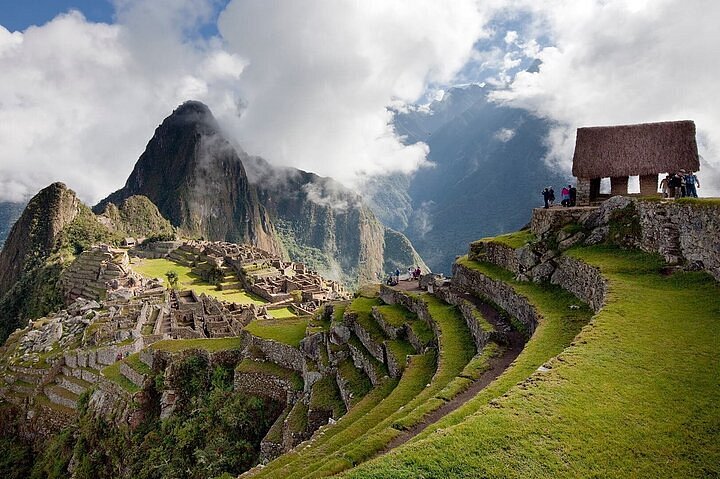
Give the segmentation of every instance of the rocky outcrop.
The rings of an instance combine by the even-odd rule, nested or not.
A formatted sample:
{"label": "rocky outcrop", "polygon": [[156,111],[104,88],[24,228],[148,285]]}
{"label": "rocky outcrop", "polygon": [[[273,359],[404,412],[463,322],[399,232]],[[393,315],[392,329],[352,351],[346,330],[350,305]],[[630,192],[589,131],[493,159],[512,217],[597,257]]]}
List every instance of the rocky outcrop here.
{"label": "rocky outcrop", "polygon": [[268,251],[279,253],[280,248],[275,236],[271,220],[258,200],[255,190],[249,183],[243,163],[247,155],[243,152],[238,153],[221,133],[220,128],[207,106],[199,102],[189,101],[179,106],[156,130],[123,188],[110,195],[95,207],[96,212],[101,213],[109,203],[121,204],[135,194],[146,196],[156,205],[161,214],[188,236],[252,244]]}
{"label": "rocky outcrop", "polygon": [[50,255],[55,246],[64,227],[73,221],[78,215],[81,203],[73,191],[69,189],[62,183],[53,183],[32,198],[11,231],[0,254],[0,297],[6,294],[15,282],[19,280],[22,273],[37,265]]}

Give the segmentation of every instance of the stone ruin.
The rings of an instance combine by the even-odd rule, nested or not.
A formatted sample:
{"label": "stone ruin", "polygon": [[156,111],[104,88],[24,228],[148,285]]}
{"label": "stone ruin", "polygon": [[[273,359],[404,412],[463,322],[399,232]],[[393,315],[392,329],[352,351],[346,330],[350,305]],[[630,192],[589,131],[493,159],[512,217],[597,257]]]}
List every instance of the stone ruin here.
{"label": "stone ruin", "polygon": [[322,304],[329,301],[348,299],[352,295],[338,282],[324,278],[301,263],[285,261],[263,250],[250,245],[221,242],[190,241],[182,244],[168,254],[168,258],[178,263],[192,268],[192,272],[207,280],[213,275],[223,279],[220,288],[241,288],[251,292],[271,303],[277,305],[293,303],[293,307],[301,314],[311,314]]}

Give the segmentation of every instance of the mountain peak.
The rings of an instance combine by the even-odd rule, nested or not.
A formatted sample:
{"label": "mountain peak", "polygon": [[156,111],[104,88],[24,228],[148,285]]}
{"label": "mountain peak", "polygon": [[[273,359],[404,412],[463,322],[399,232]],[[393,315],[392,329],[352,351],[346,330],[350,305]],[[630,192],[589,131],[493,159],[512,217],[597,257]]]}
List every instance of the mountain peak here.
{"label": "mountain peak", "polygon": [[188,100],[180,105],[165,119],[160,127],[180,126],[190,124],[196,124],[204,126],[209,130],[206,133],[219,131],[219,126],[209,107],[200,101],[192,100]]}

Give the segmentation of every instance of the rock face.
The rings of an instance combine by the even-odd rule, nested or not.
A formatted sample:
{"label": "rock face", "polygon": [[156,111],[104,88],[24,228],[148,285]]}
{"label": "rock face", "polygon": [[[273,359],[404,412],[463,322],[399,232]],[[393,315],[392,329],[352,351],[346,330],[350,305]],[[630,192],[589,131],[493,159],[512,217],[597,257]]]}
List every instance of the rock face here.
{"label": "rock face", "polygon": [[251,164],[253,180],[257,186],[260,200],[267,209],[272,217],[281,240],[289,255],[294,260],[301,261],[325,276],[351,284],[378,281],[377,273],[393,271],[397,268],[403,271],[413,264],[427,270],[426,266],[405,236],[382,225],[375,216],[363,203],[360,197],[334,180],[292,168],[274,168],[262,160],[255,159]]}
{"label": "rock face", "polygon": [[62,183],[54,183],[41,191],[31,199],[25,210],[13,227],[3,249],[0,253],[0,297],[6,294],[15,282],[20,278],[21,274],[48,256],[54,247],[63,228],[75,219],[79,212],[80,202],[73,191],[69,189]]}
{"label": "rock face", "polygon": [[94,208],[96,213],[103,211],[108,203],[120,204],[133,195],[145,195],[157,206],[161,214],[186,235],[253,244],[270,252],[279,252],[279,247],[269,217],[257,198],[255,190],[249,183],[242,161],[246,154],[235,150],[220,132],[220,128],[207,106],[198,102],[190,101],[181,105],[158,127],[123,188],[103,200]]}
{"label": "rock face", "polygon": [[412,265],[428,269],[405,236],[384,227],[357,195],[333,180],[292,168],[275,168],[260,158],[252,158],[243,151],[235,148],[224,138],[216,121],[207,107],[200,102],[186,102],[178,108],[159,126],[136,165],[125,186],[95,206],[96,213],[106,210],[105,217],[117,216],[110,204],[121,205],[135,195],[144,195],[157,206],[159,210],[182,234],[214,240],[250,243],[262,249],[302,262],[327,277],[352,285],[377,280],[382,273],[397,268],[403,270]]}

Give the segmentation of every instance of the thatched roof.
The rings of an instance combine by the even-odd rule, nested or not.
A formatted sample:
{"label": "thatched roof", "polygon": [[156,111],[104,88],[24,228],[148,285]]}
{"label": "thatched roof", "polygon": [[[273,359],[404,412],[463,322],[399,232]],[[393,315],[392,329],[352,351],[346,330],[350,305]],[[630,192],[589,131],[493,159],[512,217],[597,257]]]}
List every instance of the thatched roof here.
{"label": "thatched roof", "polygon": [[699,160],[696,139],[696,129],[693,121],[674,121],[667,122],[597,127],[578,128],[572,169],[573,175],[579,178],[599,178],[659,174],[683,169],[696,172],[699,168]]}

